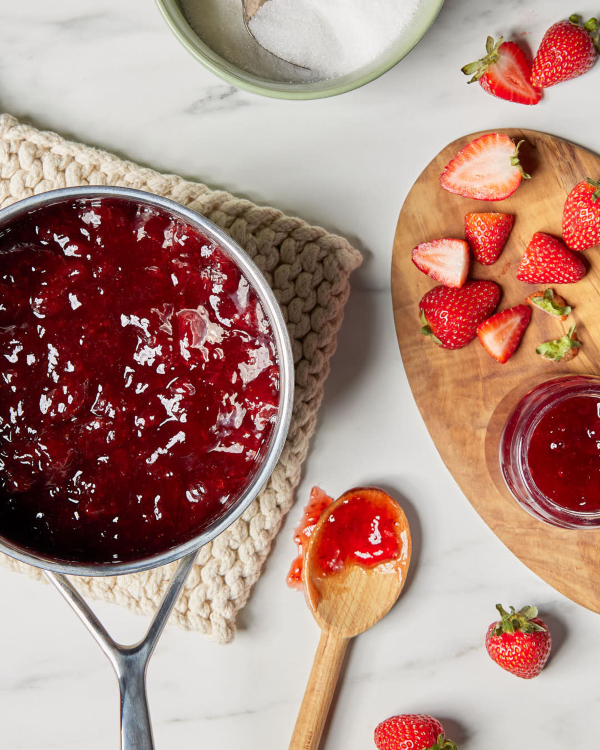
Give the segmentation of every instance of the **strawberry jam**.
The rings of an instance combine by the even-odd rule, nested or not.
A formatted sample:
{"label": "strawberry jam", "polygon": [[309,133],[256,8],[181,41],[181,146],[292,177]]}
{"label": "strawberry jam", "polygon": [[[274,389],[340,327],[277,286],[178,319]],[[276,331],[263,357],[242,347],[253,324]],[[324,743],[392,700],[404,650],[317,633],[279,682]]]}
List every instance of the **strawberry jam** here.
{"label": "strawberry jam", "polygon": [[528,466],[533,482],[545,496],[561,507],[576,511],[600,512],[600,398],[593,396],[573,396],[560,401],[547,409],[535,427],[529,441]]}
{"label": "strawberry jam", "polygon": [[324,513],[324,523],[320,528],[315,561],[325,575],[337,573],[349,564],[357,564],[370,568],[397,559],[400,552],[398,536],[400,526],[397,512],[393,507],[391,498],[381,491],[365,490],[355,490],[346,493],[332,509]]}
{"label": "strawberry jam", "polygon": [[298,555],[293,561],[288,574],[287,583],[289,587],[299,590],[303,590],[303,580],[304,554],[310,538],[321,515],[334,500],[318,487],[313,487],[311,491],[309,503],[305,508],[303,516],[299,524],[294,533],[294,541],[297,545],[298,549]]}
{"label": "strawberry jam", "polygon": [[272,436],[279,403],[279,374],[274,337],[258,298],[232,258],[194,228],[162,210],[121,199],[68,200],[36,210],[0,233],[0,533],[6,540],[54,559],[85,563],[125,562],[162,552],[188,541],[228,511],[251,480]]}
{"label": "strawberry jam", "polygon": [[600,523],[600,379],[593,376],[574,375],[556,378],[536,386],[520,402],[508,420],[501,439],[500,452],[501,469],[508,487],[519,503],[531,514],[549,523],[567,528],[598,527]]}

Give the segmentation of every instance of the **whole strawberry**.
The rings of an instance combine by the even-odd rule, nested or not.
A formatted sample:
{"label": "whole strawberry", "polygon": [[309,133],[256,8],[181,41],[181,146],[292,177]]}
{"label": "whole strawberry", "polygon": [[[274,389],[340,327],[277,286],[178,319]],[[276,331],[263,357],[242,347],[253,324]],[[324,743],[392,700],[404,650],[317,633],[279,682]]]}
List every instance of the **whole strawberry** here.
{"label": "whole strawberry", "polygon": [[551,235],[541,232],[536,232],[529,243],[523,256],[516,274],[517,280],[532,284],[538,284],[555,283],[559,284],[576,283],[586,275],[586,267],[580,257],[568,249],[561,240]]}
{"label": "whole strawberry", "polygon": [[407,714],[389,718],[378,725],[375,730],[374,736],[376,747],[380,750],[457,750],[457,744],[445,738],[443,727],[440,722],[431,716],[422,714],[414,715]]}
{"label": "whole strawberry", "polygon": [[600,244],[600,183],[589,178],[576,185],[569,194],[565,203],[562,222],[563,238],[568,247],[573,250],[580,251]]}
{"label": "whole strawberry", "polygon": [[592,18],[582,27],[579,22],[579,16],[573,14],[569,20],[564,20],[553,25],[544,36],[534,60],[532,68],[531,82],[535,87],[546,88],[556,84],[579,76],[587,72],[595,63],[598,55],[597,39],[598,19]]}
{"label": "whole strawberry", "polygon": [[521,678],[528,679],[538,676],[548,659],[551,647],[551,637],[549,629],[542,619],[537,616],[538,612],[537,608],[527,606],[516,612],[514,607],[510,607],[510,612],[506,612],[499,603],[496,607],[501,616],[500,620],[491,624],[488,629],[486,636],[486,649],[491,658],[504,669]]}
{"label": "whole strawberry", "polygon": [[500,288],[493,281],[468,281],[460,288],[451,288],[439,285],[426,293],[420,302],[420,306],[423,334],[431,337],[437,345],[447,349],[458,349],[463,347],[476,337],[478,325],[491,315],[498,304],[500,297]]}

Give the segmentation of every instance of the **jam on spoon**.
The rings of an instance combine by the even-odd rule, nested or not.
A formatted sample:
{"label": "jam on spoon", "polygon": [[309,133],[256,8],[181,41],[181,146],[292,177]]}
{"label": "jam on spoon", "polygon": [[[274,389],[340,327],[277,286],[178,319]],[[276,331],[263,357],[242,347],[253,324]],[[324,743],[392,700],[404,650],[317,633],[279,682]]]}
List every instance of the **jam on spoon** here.
{"label": "jam on spoon", "polygon": [[189,540],[226,512],[247,486],[271,438],[279,404],[279,371],[273,334],[258,297],[232,258],[197,230],[163,210],[121,199],[66,200],[37,210],[0,232],[0,534],[8,541],[51,557],[85,563],[122,562],[167,550]]}

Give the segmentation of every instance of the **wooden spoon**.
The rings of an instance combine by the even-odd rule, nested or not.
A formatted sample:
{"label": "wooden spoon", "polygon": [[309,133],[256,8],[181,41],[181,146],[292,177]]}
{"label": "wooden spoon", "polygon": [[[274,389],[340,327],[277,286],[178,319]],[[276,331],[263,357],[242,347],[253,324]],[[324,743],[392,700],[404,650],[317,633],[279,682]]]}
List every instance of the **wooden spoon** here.
{"label": "wooden spoon", "polygon": [[[346,493],[324,511],[311,535],[304,558],[304,579],[307,602],[322,632],[310,675],[289,748],[293,750],[316,750],[319,744],[349,640],[373,626],[389,611],[398,598],[404,585],[411,555],[411,537],[407,519],[401,507],[383,491],[375,488],[357,488]],[[348,559],[339,571],[325,573],[321,558],[323,537],[328,533],[331,516],[338,514],[340,507],[355,498],[379,507],[392,518],[398,544],[397,556],[393,559],[368,567]]]}

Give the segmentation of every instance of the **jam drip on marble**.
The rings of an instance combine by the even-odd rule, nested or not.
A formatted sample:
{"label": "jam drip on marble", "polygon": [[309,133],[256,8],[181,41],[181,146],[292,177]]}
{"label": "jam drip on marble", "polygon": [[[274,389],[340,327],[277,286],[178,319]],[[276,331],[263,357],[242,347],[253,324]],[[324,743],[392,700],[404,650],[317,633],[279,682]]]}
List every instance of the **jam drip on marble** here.
{"label": "jam drip on marble", "polygon": [[256,295],[232,259],[193,228],[162,211],[117,199],[67,201],[38,210],[0,234],[0,533],[5,539],[52,557],[84,563],[123,562],[164,551],[190,539],[227,511],[246,487],[271,439],[279,403],[279,372],[272,330]]}
{"label": "jam drip on marble", "polygon": [[542,494],[557,505],[570,510],[581,512],[600,512],[600,400],[593,396],[572,396],[559,401],[548,409],[535,427],[529,442],[527,457],[527,464],[533,481]]}

